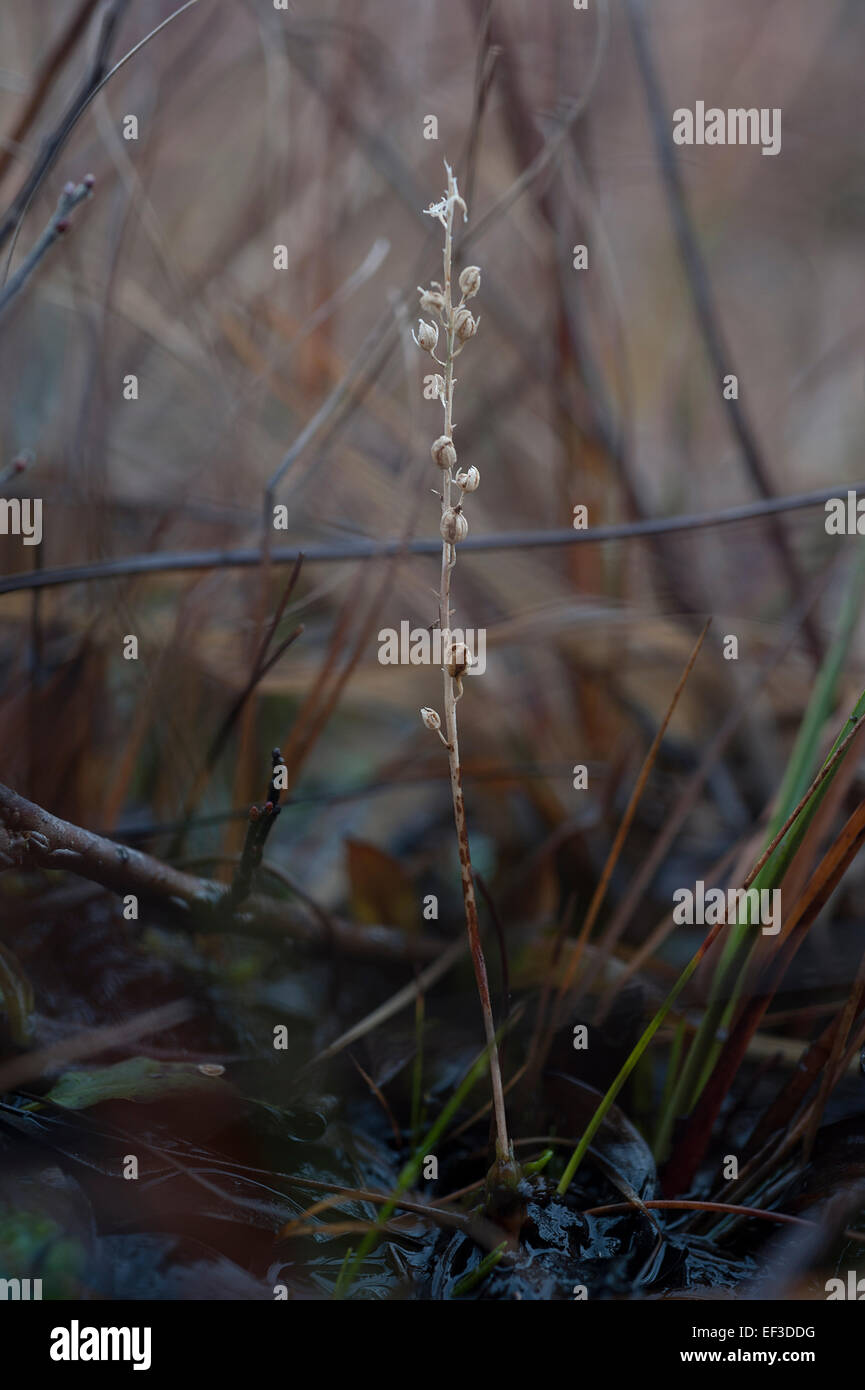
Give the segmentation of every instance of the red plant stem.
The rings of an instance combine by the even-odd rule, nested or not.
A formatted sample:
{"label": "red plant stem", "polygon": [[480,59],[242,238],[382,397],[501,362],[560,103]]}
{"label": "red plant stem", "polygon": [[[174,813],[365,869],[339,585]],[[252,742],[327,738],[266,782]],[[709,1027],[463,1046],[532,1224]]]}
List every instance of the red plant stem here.
{"label": "red plant stem", "polygon": [[780,1223],[810,1226],[817,1225],[814,1221],[782,1213],[746,1206],[707,1201],[676,1199],[661,1199],[642,1201],[638,1204],[630,1202],[616,1203],[584,1210],[582,1216],[613,1214],[642,1208],[668,1210],[716,1212],[726,1215],[738,1215],[763,1219]]}

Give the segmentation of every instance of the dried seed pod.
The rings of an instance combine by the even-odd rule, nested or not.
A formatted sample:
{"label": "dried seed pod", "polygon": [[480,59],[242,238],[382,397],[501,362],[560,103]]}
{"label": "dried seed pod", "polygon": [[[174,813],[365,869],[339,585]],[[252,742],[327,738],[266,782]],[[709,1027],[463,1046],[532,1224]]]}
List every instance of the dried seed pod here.
{"label": "dried seed pod", "polygon": [[470,298],[476,295],[480,289],[481,279],[481,269],[477,266],[471,265],[464,268],[460,274],[459,279],[459,285],[462,295],[466,298]]}
{"label": "dried seed pod", "polygon": [[439,331],[437,325],[433,324],[420,319],[417,332],[413,335],[415,343],[423,350],[429,352],[434,351],[438,341]]}
{"label": "dried seed pod", "polygon": [[457,338],[463,343],[474,336],[477,332],[479,319],[477,321],[466,307],[460,307],[454,317],[454,328]]}
{"label": "dried seed pod", "polygon": [[455,643],[449,647],[446,656],[446,667],[449,675],[454,678],[460,678],[470,666],[474,664],[474,658],[465,643]]}
{"label": "dried seed pod", "polygon": [[443,293],[439,290],[433,289],[425,289],[422,287],[418,287],[421,308],[427,312],[441,312],[444,308],[445,301]]}
{"label": "dried seed pod", "polygon": [[441,726],[441,719],[438,713],[433,709],[429,707],[423,707],[420,712],[422,720],[427,729],[434,731],[440,730]]}
{"label": "dried seed pod", "polygon": [[477,490],[480,480],[479,470],[473,464],[467,471],[459,472],[456,476],[455,481],[462,491],[467,493],[471,493]]}
{"label": "dried seed pod", "polygon": [[440,532],[443,539],[450,544],[454,544],[465,539],[468,532],[468,521],[464,515],[453,508],[448,508],[443,512],[440,525]]}
{"label": "dried seed pod", "polygon": [[446,435],[442,435],[434,441],[431,447],[431,454],[433,459],[441,469],[449,469],[457,462],[457,454],[451,438]]}

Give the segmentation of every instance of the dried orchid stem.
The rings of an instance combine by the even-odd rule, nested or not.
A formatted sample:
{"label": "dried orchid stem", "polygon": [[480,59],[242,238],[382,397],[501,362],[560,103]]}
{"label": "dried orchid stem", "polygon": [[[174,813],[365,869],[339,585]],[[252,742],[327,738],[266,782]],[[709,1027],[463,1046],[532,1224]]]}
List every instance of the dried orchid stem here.
{"label": "dried orchid stem", "polygon": [[[497,1160],[507,1163],[514,1161],[507,1128],[504,1096],[485,961],[480,936],[462,784],[458,736],[457,703],[463,693],[462,678],[474,658],[463,643],[451,641],[451,586],[457,546],[469,530],[463,508],[468,494],[475,491],[480,481],[477,468],[454,474],[457,456],[453,441],[454,426],[453,415],[454,363],[466,342],[476,334],[478,323],[465,304],[480,288],[480,270],[474,266],[465,267],[459,278],[460,301],[455,305],[452,284],[453,227],[457,206],[467,220],[467,210],[451,168],[445,163],[448,183],[444,198],[425,211],[440,220],[444,228],[443,283],[420,290],[421,307],[436,314],[446,334],[444,360],[435,355],[439,337],[438,323],[421,321],[414,337],[416,344],[431,355],[444,372],[435,377],[436,392],[444,410],[444,433],[432,444],[431,453],[441,475],[441,515],[442,555],[439,599],[439,624],[444,653],[443,686],[445,732],[441,733],[441,719],[435,710],[426,708],[420,712],[427,727],[438,732],[447,750],[468,937],[482,1010],[489,1057],[497,1142]],[[460,491],[459,501],[454,506],[451,493],[455,485]]]}

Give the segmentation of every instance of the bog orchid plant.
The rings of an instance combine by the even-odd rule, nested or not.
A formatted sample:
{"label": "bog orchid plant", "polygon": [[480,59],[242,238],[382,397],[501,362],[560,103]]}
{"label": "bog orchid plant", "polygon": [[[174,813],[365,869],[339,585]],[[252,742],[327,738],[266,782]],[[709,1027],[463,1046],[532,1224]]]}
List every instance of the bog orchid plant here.
{"label": "bog orchid plant", "polygon": [[469,215],[452,170],[446,163],[447,187],[443,197],[424,211],[439,221],[444,229],[443,280],[419,289],[421,309],[432,317],[420,320],[413,340],[442,370],[434,376],[435,394],[443,409],[444,431],[431,445],[431,454],[440,476],[440,531],[442,539],[441,575],[438,593],[438,620],[442,633],[444,730],[439,712],[426,706],[420,713],[426,727],[437,734],[447,750],[467,931],[483,1016],[488,1051],[496,1135],[496,1161],[493,1172],[499,1180],[513,1181],[516,1171],[507,1126],[503,1088],[486,966],[480,939],[479,924],[463,794],[458,734],[457,705],[463,694],[463,677],[474,663],[474,656],[463,641],[451,640],[452,582],[458,547],[468,534],[467,501],[481,483],[478,468],[458,469],[453,408],[455,360],[478,331],[479,321],[468,306],[480,290],[481,272],[477,265],[466,266],[459,275],[457,290],[453,284],[453,247],[455,218],[458,209],[466,222]]}

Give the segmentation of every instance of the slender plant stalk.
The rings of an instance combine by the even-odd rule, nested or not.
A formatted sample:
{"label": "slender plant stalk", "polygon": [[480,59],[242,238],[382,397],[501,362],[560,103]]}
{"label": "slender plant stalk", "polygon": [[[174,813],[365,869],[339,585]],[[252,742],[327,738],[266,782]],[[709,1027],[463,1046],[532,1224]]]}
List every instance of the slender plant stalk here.
{"label": "slender plant stalk", "polygon": [[[451,639],[451,592],[457,545],[467,535],[468,525],[463,509],[467,495],[475,491],[480,480],[477,468],[454,474],[457,456],[453,441],[455,425],[453,416],[454,362],[467,342],[477,333],[478,322],[465,304],[480,288],[480,272],[477,266],[464,267],[459,279],[459,299],[456,303],[453,282],[453,234],[457,207],[467,221],[467,210],[451,168],[446,163],[447,187],[444,197],[425,211],[439,220],[444,228],[443,282],[419,291],[422,309],[435,313],[444,330],[444,358],[435,355],[439,339],[438,323],[421,320],[414,340],[421,349],[429,353],[443,371],[434,377],[436,392],[444,411],[444,431],[430,449],[441,475],[441,573],[438,597],[440,638],[443,650],[443,684],[444,734],[438,713],[426,707],[421,713],[427,727],[438,732],[447,750],[467,931],[490,1056],[490,1071],[496,1132],[497,1160],[508,1164],[513,1158],[507,1127],[504,1096],[486,966],[481,942],[463,793],[458,732],[457,704],[463,693],[462,678],[474,660],[464,643]],[[454,502],[454,486],[459,489],[459,500]]]}

